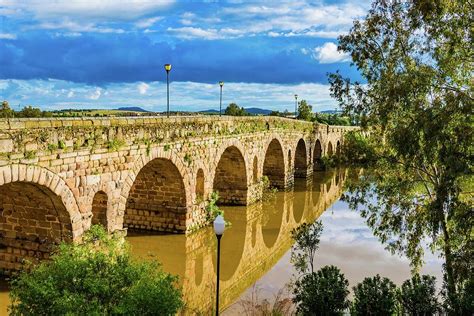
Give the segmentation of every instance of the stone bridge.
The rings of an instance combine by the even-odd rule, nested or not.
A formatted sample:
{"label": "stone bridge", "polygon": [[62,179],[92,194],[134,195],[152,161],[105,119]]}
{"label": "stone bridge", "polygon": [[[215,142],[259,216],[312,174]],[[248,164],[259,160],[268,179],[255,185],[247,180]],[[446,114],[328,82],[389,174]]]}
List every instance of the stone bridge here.
{"label": "stone bridge", "polygon": [[5,119],[0,122],[0,270],[8,271],[21,268],[22,259],[34,260],[47,257],[52,245],[62,241],[78,241],[91,224],[99,223],[106,226],[109,232],[126,229],[172,232],[189,232],[206,224],[206,200],[211,192],[218,190],[221,204],[248,205],[260,199],[265,177],[274,188],[285,189],[292,186],[294,177],[308,177],[319,164],[321,157],[338,153],[345,132],[354,128],[322,125],[276,117],[225,117],[202,116],[198,117],[175,117],[93,118]]}

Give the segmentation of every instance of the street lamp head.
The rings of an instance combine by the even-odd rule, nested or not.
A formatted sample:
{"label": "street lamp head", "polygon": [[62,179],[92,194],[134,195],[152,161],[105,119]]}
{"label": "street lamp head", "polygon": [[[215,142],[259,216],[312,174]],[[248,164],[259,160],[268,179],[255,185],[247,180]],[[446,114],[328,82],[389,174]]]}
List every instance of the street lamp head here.
{"label": "street lamp head", "polygon": [[222,236],[224,232],[225,227],[225,223],[224,219],[222,215],[218,215],[215,219],[213,223],[215,234],[218,236]]}
{"label": "street lamp head", "polygon": [[224,83],[223,81],[220,81],[219,84],[221,87],[225,84]]}
{"label": "street lamp head", "polygon": [[169,72],[171,69],[171,64],[165,64],[164,67],[167,72]]}
{"label": "street lamp head", "polygon": [[298,95],[296,94],[294,96],[296,100],[298,97]]}

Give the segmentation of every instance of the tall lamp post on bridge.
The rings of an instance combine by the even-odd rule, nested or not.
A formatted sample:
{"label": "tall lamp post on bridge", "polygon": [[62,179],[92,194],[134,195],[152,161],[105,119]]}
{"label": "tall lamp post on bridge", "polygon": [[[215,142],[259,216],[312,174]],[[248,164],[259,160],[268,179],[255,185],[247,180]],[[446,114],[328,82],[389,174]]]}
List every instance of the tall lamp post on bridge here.
{"label": "tall lamp post on bridge", "polygon": [[222,106],[222,95],[224,82],[222,81],[219,82],[220,88],[220,101],[219,116],[221,116]]}
{"label": "tall lamp post on bridge", "polygon": [[224,219],[222,215],[218,215],[215,219],[213,223],[214,229],[217,239],[217,269],[216,290],[216,316],[220,315],[219,314],[219,290],[220,268],[220,241],[225,229],[225,223]]}
{"label": "tall lamp post on bridge", "polygon": [[295,99],[295,119],[297,119],[297,103],[298,95],[296,94],[294,95]]}
{"label": "tall lamp post on bridge", "polygon": [[167,116],[168,118],[170,113],[169,104],[169,73],[171,69],[171,64],[165,64],[164,67],[166,71],[167,75]]}

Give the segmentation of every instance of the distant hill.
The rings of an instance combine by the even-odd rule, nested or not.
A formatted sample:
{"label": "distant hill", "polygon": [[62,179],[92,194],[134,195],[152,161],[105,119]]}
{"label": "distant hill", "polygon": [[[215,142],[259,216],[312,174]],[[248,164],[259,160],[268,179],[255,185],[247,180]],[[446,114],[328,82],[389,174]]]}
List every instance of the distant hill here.
{"label": "distant hill", "polygon": [[[200,111],[197,113],[208,113],[212,114],[219,113],[219,111],[217,110],[211,109],[207,109],[209,110]],[[224,113],[224,110],[223,111]]]}
{"label": "distant hill", "polygon": [[270,110],[258,108],[245,108],[245,112],[246,111],[251,114],[262,115],[269,115],[272,111]]}
{"label": "distant hill", "polygon": [[319,113],[334,114],[339,114],[343,112],[340,110],[324,110],[322,111],[316,112]]}
{"label": "distant hill", "polygon": [[131,106],[133,107],[121,107],[116,110],[125,111],[142,112],[150,112],[139,107],[135,107]]}

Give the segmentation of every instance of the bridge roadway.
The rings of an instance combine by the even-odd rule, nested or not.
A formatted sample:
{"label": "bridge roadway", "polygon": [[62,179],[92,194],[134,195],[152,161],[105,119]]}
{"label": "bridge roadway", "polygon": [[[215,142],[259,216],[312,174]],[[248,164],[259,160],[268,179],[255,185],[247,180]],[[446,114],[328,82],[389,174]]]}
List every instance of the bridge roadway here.
{"label": "bridge roadway", "polygon": [[126,229],[180,233],[193,231],[206,224],[205,203],[212,191],[219,191],[221,205],[248,205],[261,199],[264,176],[268,178],[271,185],[280,189],[292,188],[294,177],[308,178],[323,156],[337,154],[343,141],[343,134],[355,127],[328,126],[276,117],[235,117],[197,116],[188,117],[55,118],[33,119],[0,119],[0,269],[5,272],[20,269],[23,259],[39,260],[48,256],[52,246],[62,241],[78,241],[91,224],[101,223],[111,232]]}

